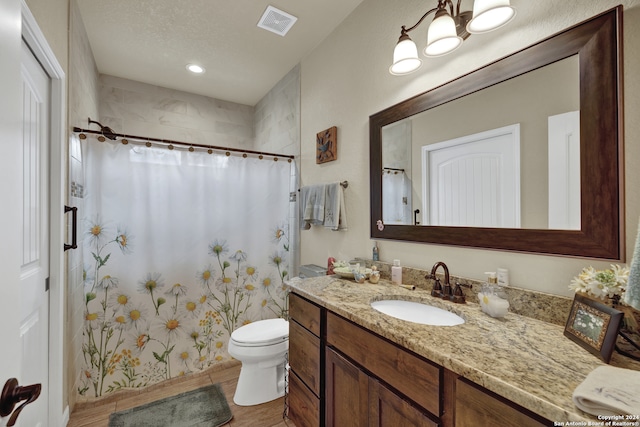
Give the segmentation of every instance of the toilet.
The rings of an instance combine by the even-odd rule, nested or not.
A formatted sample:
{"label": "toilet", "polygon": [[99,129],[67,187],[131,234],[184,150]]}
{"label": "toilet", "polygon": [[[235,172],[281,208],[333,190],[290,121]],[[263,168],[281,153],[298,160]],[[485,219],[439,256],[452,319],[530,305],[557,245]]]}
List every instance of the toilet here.
{"label": "toilet", "polygon": [[238,328],[231,335],[228,347],[228,353],[242,363],[241,370],[233,400],[238,406],[250,406],[268,402],[283,396],[285,392],[286,360],[289,341],[289,322],[281,318],[257,321]]}

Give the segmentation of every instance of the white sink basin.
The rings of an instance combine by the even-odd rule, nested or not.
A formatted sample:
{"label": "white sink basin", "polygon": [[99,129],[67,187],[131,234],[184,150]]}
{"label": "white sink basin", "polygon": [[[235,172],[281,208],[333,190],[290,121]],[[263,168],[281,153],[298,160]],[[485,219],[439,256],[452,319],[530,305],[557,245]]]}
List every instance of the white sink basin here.
{"label": "white sink basin", "polygon": [[371,302],[371,305],[374,309],[390,316],[403,320],[421,324],[443,326],[452,326],[464,323],[464,319],[453,313],[443,309],[422,303],[400,300],[384,300]]}

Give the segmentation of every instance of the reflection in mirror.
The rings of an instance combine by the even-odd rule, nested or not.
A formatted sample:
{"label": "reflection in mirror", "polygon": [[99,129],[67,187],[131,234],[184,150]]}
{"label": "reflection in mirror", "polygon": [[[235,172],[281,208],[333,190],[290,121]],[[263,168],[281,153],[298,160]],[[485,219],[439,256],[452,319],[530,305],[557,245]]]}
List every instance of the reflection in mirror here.
{"label": "reflection in mirror", "polygon": [[383,191],[383,221],[387,224],[412,224],[411,216],[413,187],[411,181],[412,174],[411,169],[412,143],[411,120],[405,120],[398,123],[389,125],[382,129],[382,137],[384,142],[382,147],[383,155],[382,179]]}
{"label": "reflection in mirror", "polygon": [[[373,239],[381,239],[615,260],[624,260],[624,224],[622,152],[622,5],[449,82],[399,103],[370,116],[370,185],[371,193],[370,234]],[[428,146],[518,124],[520,137],[520,208],[520,228],[493,226],[449,225],[417,225],[430,219],[430,182],[422,164]],[[383,168],[403,169],[405,187],[397,183],[387,189],[395,201],[390,206],[395,213],[383,213]],[[522,87],[515,86],[518,80],[534,78],[538,71],[544,75],[540,81],[529,82]],[[579,80],[566,81],[565,72],[558,70],[565,66],[574,70],[567,74],[579,75]],[[423,122],[422,115],[430,116],[435,111],[443,111],[442,117]],[[516,96],[505,100],[493,91],[504,91]],[[546,110],[533,110],[545,100],[552,100]],[[526,111],[523,116],[511,116],[515,110]],[[496,104],[502,105],[502,111],[488,110]],[[469,106],[460,105],[468,99],[475,99]],[[570,90],[557,96],[561,88]],[[445,193],[455,192],[448,188]]]}
{"label": "reflection in mirror", "polygon": [[[383,219],[386,224],[407,224],[544,229],[580,229],[579,110],[580,106],[578,54],[567,58],[383,127],[382,132],[382,154],[383,172],[382,189]],[[520,127],[516,137],[513,133],[506,134],[508,125]]]}

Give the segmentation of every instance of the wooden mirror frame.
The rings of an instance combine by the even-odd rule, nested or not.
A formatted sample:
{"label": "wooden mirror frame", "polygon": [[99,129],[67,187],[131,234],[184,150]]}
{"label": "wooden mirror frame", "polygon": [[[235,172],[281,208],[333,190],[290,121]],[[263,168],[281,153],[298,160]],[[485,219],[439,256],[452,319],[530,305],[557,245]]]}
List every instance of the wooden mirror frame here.
{"label": "wooden mirror frame", "polygon": [[[622,61],[622,5],[597,16],[441,86],[406,100],[370,116],[370,186],[371,194],[370,225],[372,238],[533,253],[561,255],[623,261],[624,257],[623,112]],[[579,54],[580,82],[580,120],[581,230],[520,229],[406,225],[379,225],[378,221],[382,219],[382,128],[392,123],[576,54]]]}

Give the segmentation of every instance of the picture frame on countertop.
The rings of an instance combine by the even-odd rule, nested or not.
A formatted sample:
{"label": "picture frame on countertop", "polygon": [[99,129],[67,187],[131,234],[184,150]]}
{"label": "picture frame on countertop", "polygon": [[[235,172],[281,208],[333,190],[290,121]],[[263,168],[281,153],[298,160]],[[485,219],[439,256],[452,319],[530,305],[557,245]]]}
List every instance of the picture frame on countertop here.
{"label": "picture frame on countertop", "polygon": [[576,293],[565,327],[564,335],[601,359],[606,363],[609,363],[614,349],[623,316],[622,312],[578,293]]}

